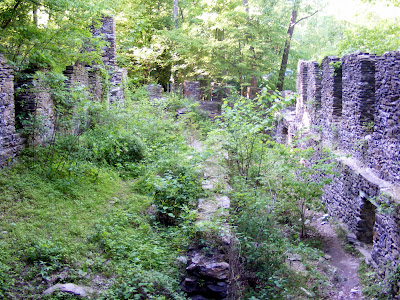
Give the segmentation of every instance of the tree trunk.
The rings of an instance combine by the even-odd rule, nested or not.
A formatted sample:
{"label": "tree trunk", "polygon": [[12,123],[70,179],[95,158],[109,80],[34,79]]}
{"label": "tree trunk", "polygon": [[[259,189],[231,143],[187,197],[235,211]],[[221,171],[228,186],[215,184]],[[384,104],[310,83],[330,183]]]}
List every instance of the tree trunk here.
{"label": "tree trunk", "polygon": [[287,65],[289,54],[291,43],[291,41],[296,23],[298,11],[297,3],[295,3],[292,11],[290,24],[289,25],[286,38],[285,45],[282,57],[280,69],[277,83],[276,87],[278,91],[282,91],[283,89],[284,82]]}
{"label": "tree trunk", "polygon": [[38,9],[37,4],[36,6],[34,3],[32,12],[33,16],[33,21],[36,27],[38,27]]}
{"label": "tree trunk", "polygon": [[250,99],[254,99],[256,97],[258,89],[257,80],[257,79],[256,75],[252,75],[250,85]]}
{"label": "tree trunk", "polygon": [[178,29],[179,28],[178,13],[178,0],[173,0],[173,7],[174,5],[173,9],[174,17],[175,29]]}
{"label": "tree trunk", "polygon": [[23,0],[17,0],[10,14],[11,15],[8,19],[4,21],[1,27],[2,29],[6,29],[8,27],[16,13],[18,7],[22,1]]}

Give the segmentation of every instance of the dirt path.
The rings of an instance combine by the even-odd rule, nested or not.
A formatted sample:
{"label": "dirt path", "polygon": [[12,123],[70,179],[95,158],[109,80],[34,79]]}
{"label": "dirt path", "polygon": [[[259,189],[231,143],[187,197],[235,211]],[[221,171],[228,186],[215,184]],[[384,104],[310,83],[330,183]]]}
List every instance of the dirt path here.
{"label": "dirt path", "polygon": [[328,262],[332,269],[331,279],[335,289],[329,293],[329,299],[337,300],[342,299],[364,299],[362,296],[362,290],[359,277],[357,272],[360,262],[358,258],[350,254],[343,249],[342,242],[338,237],[334,230],[333,226],[328,222],[327,222],[322,214],[316,214],[311,224],[318,232],[323,243],[323,250],[327,253],[326,258],[328,258]]}

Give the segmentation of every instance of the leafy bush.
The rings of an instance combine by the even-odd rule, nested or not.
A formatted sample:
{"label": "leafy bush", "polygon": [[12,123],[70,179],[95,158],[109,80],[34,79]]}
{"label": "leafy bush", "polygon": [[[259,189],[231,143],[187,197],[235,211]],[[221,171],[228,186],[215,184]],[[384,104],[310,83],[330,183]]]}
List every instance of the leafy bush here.
{"label": "leafy bush", "polygon": [[62,268],[66,260],[66,256],[65,251],[61,246],[56,244],[49,240],[42,240],[38,239],[40,240],[34,242],[31,246],[27,248],[25,252],[26,258],[28,262],[33,264],[38,270],[38,274],[44,279],[49,281],[51,274],[57,271]]}
{"label": "leafy bush", "polygon": [[122,166],[126,166],[130,163],[134,163],[138,162],[144,158],[146,154],[146,147],[141,139],[132,132],[107,130],[107,128],[100,127],[85,134],[83,143],[88,159],[94,162],[106,162],[110,165],[115,167]]}
{"label": "leafy bush", "polygon": [[39,261],[44,262],[58,264],[65,261],[65,252],[62,247],[53,242],[49,240],[37,240],[30,246],[26,250],[26,258],[28,262],[32,263],[39,262]]}
{"label": "leafy bush", "polygon": [[178,222],[182,214],[189,208],[195,208],[197,201],[203,193],[200,180],[199,175],[194,172],[184,168],[177,169],[179,170],[172,171],[168,171],[161,176],[155,176],[152,181],[148,182],[149,186],[154,198],[154,203],[157,207],[157,217],[160,222],[165,225],[176,225]]}
{"label": "leafy bush", "polygon": [[[271,299],[296,298],[298,292],[294,288],[301,280],[300,276],[288,267],[285,262],[285,253],[294,248],[303,247],[308,254],[314,251],[303,244],[302,239],[306,238],[306,210],[313,207],[325,182],[317,175],[329,170],[329,163],[321,163],[315,158],[315,166],[307,166],[305,161],[314,153],[310,150],[294,149],[273,142],[269,134],[273,130],[275,113],[291,101],[266,93],[251,101],[241,97],[231,97],[223,106],[219,124],[225,139],[224,147],[229,153],[228,164],[231,174],[231,185],[233,189],[231,196],[232,217],[236,233],[240,241],[244,263],[244,273],[242,277],[246,287],[245,294],[247,299]],[[311,289],[319,293],[318,286],[314,285]]]}
{"label": "leafy bush", "polygon": [[257,98],[252,100],[236,95],[229,96],[222,106],[222,113],[219,122],[220,127],[225,131],[226,139],[224,146],[228,152],[230,165],[232,169],[240,175],[248,179],[252,166],[257,166],[263,161],[262,153],[264,146],[264,142],[271,138],[266,134],[274,127],[274,113],[290,103],[291,101],[274,94],[270,95],[266,90]]}

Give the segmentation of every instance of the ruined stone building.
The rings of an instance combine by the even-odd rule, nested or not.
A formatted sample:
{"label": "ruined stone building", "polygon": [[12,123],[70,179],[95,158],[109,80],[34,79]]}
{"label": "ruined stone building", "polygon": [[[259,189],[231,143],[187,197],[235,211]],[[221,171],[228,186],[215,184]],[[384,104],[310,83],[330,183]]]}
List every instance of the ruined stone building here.
{"label": "ruined stone building", "polygon": [[380,57],[372,54],[362,53],[349,54],[340,59],[336,57],[326,57],[319,66],[318,62],[300,61],[298,65],[297,91],[299,95],[295,109],[287,111],[277,127],[277,142],[290,144],[298,137],[308,137],[302,147],[312,146],[316,151],[326,147],[334,152],[337,164],[336,173],[331,184],[325,186],[322,199],[329,214],[341,220],[358,241],[370,246],[371,262],[381,270],[391,270],[398,264],[400,247],[400,221],[399,217],[400,187],[400,52],[387,52]]}
{"label": "ruined stone building", "polygon": [[[41,132],[35,138],[34,143],[42,143],[49,139],[55,130],[55,104],[49,89],[41,82],[30,77],[15,83],[13,71],[4,58],[0,53],[0,167],[11,161],[25,145],[24,141],[16,130],[16,122],[33,115],[40,117],[42,124]],[[127,75],[127,71],[116,66],[116,34],[114,18],[105,16],[100,19],[100,27],[92,30],[93,36],[103,38],[107,42],[102,51],[103,66],[90,65],[79,62],[67,67],[63,74],[67,77],[66,85],[70,87],[79,87],[86,91],[88,100],[106,103],[111,107],[124,105],[124,85]]]}

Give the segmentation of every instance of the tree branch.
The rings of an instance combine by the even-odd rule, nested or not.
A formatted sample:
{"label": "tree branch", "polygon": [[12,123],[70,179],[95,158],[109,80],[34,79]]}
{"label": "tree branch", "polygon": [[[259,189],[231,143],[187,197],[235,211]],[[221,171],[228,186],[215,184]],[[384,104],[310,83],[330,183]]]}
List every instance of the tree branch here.
{"label": "tree branch", "polygon": [[318,10],[313,13],[307,16],[302,18],[295,22],[292,26],[294,26],[298,24],[300,22],[313,16],[320,11]]}
{"label": "tree branch", "polygon": [[8,20],[6,20],[3,22],[2,29],[6,29],[12,20],[15,14],[18,7],[22,1],[23,0],[17,0],[17,1],[14,6],[12,10],[12,13]]}

